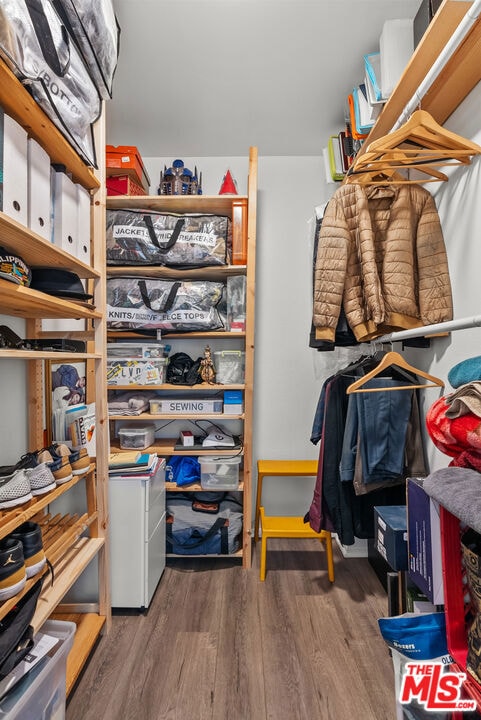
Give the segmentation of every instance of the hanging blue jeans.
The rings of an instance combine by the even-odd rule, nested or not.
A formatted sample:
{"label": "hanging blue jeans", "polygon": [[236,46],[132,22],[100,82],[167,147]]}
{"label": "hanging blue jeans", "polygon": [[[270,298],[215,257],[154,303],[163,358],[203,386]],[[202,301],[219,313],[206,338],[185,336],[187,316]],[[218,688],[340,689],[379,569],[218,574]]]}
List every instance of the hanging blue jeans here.
{"label": "hanging blue jeans", "polygon": [[[356,452],[361,451],[363,474],[363,479],[365,483],[398,479],[403,472],[405,461],[405,449],[406,433],[411,412],[412,390],[357,393],[350,395],[343,443],[343,449],[340,466],[340,476],[342,481],[352,481],[354,474]],[[364,387],[380,387],[399,386],[401,381],[388,378],[372,378]],[[357,443],[359,431],[360,447]]]}

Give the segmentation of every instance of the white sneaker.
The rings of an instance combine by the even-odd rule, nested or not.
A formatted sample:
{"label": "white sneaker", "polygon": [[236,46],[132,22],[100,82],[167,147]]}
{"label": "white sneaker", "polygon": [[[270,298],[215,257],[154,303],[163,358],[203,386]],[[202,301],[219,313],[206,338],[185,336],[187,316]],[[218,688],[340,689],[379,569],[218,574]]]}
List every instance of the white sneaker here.
{"label": "white sneaker", "polygon": [[32,494],[34,496],[43,494],[55,489],[56,485],[55,477],[45,461],[32,468],[27,468],[26,473],[29,480]]}
{"label": "white sneaker", "polygon": [[14,471],[11,475],[0,478],[0,508],[10,508],[27,502],[32,499],[32,494],[29,480],[25,469]]}

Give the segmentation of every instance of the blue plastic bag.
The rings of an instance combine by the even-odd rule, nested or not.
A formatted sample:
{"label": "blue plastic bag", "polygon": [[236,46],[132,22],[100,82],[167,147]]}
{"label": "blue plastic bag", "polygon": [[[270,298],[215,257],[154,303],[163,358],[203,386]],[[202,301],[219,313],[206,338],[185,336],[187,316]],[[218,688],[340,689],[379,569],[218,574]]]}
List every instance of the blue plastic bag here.
{"label": "blue plastic bag", "polygon": [[172,456],[169,460],[166,466],[166,477],[171,482],[175,482],[179,487],[195,483],[200,483],[201,473],[200,464],[195,456]]}

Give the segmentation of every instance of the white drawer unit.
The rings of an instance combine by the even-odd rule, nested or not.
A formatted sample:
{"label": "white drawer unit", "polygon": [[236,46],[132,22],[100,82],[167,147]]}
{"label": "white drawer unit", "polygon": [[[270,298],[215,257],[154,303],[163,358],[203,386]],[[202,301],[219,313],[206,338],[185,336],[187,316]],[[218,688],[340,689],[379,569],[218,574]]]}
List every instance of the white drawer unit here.
{"label": "white drawer unit", "polygon": [[159,464],[156,471],[151,478],[128,476],[109,478],[111,578],[111,599],[113,608],[148,608],[165,567],[165,459],[159,459]]}

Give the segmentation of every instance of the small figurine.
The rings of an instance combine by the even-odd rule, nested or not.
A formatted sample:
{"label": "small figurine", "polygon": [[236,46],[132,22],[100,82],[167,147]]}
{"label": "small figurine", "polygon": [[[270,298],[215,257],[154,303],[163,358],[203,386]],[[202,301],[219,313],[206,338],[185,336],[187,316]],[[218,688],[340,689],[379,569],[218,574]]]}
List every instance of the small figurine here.
{"label": "small figurine", "polygon": [[204,352],[204,357],[201,361],[200,368],[200,374],[203,382],[210,384],[214,384],[215,382],[216,372],[212,360],[210,346],[206,345]]}

